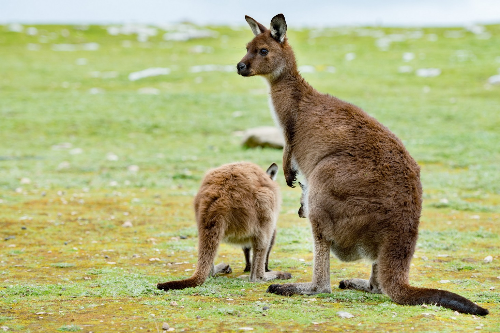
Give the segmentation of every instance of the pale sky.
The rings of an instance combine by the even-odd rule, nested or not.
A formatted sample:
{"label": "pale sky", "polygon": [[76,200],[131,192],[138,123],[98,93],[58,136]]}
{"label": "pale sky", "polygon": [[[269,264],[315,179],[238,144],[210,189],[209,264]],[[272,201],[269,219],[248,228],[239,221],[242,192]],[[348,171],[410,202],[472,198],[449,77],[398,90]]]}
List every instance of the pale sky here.
{"label": "pale sky", "polygon": [[117,23],[175,23],[185,20],[200,24],[244,25],[244,15],[249,15],[266,25],[276,13],[283,13],[289,22],[297,26],[377,25],[396,26],[461,26],[473,23],[500,23],[500,0],[352,0],[348,1],[334,0],[330,1],[308,0],[276,0],[270,1],[254,0],[250,1],[232,0],[77,0],[0,0],[0,23],[96,23],[100,24]]}

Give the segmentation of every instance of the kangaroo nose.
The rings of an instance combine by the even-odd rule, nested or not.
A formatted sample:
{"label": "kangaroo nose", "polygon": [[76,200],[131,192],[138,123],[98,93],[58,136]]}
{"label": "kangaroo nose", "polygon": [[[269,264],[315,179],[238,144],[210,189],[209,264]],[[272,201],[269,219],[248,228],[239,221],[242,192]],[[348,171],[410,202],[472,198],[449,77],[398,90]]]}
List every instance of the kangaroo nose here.
{"label": "kangaroo nose", "polygon": [[245,63],[241,62],[237,64],[237,68],[239,72],[240,71],[246,68],[246,67]]}

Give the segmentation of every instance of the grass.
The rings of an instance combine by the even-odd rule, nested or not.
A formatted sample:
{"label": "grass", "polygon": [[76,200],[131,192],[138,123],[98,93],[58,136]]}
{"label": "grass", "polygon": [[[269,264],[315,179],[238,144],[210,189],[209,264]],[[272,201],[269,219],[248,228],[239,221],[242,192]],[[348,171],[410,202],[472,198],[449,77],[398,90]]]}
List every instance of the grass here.
{"label": "grass", "polygon": [[[265,166],[281,160],[281,151],[241,149],[239,132],[254,126],[271,125],[265,84],[258,78],[245,79],[232,72],[192,72],[192,66],[212,64],[234,66],[241,58],[252,35],[248,28],[207,27],[218,33],[218,37],[183,42],[163,41],[163,30],[145,42],[136,41],[136,35],[110,35],[102,26],[37,26],[37,35],[9,31],[8,26],[0,26],[0,237],[0,326],[23,332],[54,331],[160,331],[164,321],[177,331],[233,331],[250,326],[256,331],[365,331],[440,332],[499,331],[500,289],[499,241],[500,227],[500,86],[489,85],[486,80],[500,69],[500,25],[486,26],[489,40],[460,28],[342,28],[315,30],[292,30],[288,33],[300,65],[311,65],[316,71],[302,74],[314,87],[359,105],[398,135],[421,166],[425,197],[420,236],[410,278],[413,285],[448,289],[465,296],[491,310],[486,318],[463,315],[434,306],[411,307],[395,305],[387,296],[335,289],[339,280],[350,277],[368,278],[370,267],[364,262],[345,264],[331,258],[332,295],[281,297],[264,293],[269,283],[252,284],[237,278],[244,268],[242,250],[222,244],[217,261],[225,261],[234,268],[231,275],[210,279],[198,288],[163,293],[155,289],[156,283],[190,276],[196,261],[197,235],[191,201],[207,168],[243,159]],[[278,175],[284,202],[278,223],[279,232],[269,266],[292,272],[294,281],[310,281],[312,274],[312,243],[308,221],[296,217],[300,195],[299,190],[286,188],[282,174]],[[169,67],[171,74],[130,81],[127,74],[151,67]],[[53,44],[99,43],[99,50],[53,51]],[[416,77],[417,68],[441,68],[438,77]],[[355,318],[341,319],[336,313],[348,310]],[[386,50],[379,48],[381,37],[392,41]],[[412,66],[411,73],[399,73],[399,66]],[[404,61],[403,54],[412,53],[415,59]],[[489,255],[494,257],[490,264],[482,260]]]}

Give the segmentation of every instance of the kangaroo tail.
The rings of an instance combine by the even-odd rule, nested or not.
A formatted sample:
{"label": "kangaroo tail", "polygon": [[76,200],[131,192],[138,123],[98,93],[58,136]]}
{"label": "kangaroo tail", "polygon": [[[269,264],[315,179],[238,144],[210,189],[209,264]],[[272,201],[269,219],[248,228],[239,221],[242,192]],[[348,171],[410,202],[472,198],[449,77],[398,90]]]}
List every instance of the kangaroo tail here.
{"label": "kangaroo tail", "polygon": [[[404,244],[404,237],[395,243],[384,248],[379,258],[378,279],[383,291],[395,302],[399,304],[406,305],[434,304],[463,313],[484,316],[488,314],[488,310],[479,306],[468,299],[457,294],[443,290],[413,287],[409,285],[409,274],[410,262],[412,257],[414,244]],[[410,251],[404,251],[405,246]]]}
{"label": "kangaroo tail", "polygon": [[471,314],[483,316],[487,315],[489,311],[474,303],[468,299],[457,294],[443,290],[422,288],[418,288],[407,285],[399,285],[385,290],[394,302],[405,305],[433,304],[466,314]]}
{"label": "kangaroo tail", "polygon": [[221,240],[224,233],[223,231],[222,222],[212,220],[207,222],[202,221],[198,225],[199,236],[198,243],[198,260],[196,268],[192,276],[184,280],[172,281],[157,284],[157,288],[165,291],[173,289],[182,289],[199,286],[199,285],[203,284],[210,274],[213,267],[215,257]]}

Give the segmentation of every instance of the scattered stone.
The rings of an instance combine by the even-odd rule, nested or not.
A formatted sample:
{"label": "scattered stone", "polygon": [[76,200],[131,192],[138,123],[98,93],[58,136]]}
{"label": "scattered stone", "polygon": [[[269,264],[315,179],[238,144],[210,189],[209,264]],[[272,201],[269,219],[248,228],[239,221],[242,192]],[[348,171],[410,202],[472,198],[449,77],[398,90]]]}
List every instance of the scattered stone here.
{"label": "scattered stone", "polygon": [[485,256],[484,261],[486,263],[491,263],[493,261],[493,257],[490,255],[486,257]]}
{"label": "scattered stone", "polygon": [[495,290],[495,287],[490,287],[489,290],[493,290],[491,291]]}
{"label": "scattered stone", "polygon": [[219,65],[209,64],[207,65],[199,65],[193,66],[190,68],[190,72],[194,73],[205,72],[235,72],[235,67],[231,65]]}
{"label": "scattered stone", "polygon": [[76,148],[72,149],[68,152],[72,155],[77,155],[83,153],[83,149],[79,148]]}
{"label": "scattered stone", "polygon": [[422,313],[422,316],[425,317],[434,317],[435,315],[431,313]]}
{"label": "scattered stone", "polygon": [[406,65],[402,66],[399,66],[398,71],[400,73],[411,73],[413,71],[413,67],[411,66]]}
{"label": "scattered stone", "polygon": [[179,304],[175,301],[173,301],[169,304],[172,306],[176,306]]}
{"label": "scattered stone", "polygon": [[421,68],[416,70],[416,75],[420,77],[435,77],[440,75],[441,74],[441,70],[437,68]]}
{"label": "scattered stone", "polygon": [[106,159],[110,161],[118,161],[119,159],[119,157],[115,154],[110,152],[110,154],[109,152],[106,156]]}
{"label": "scattered stone", "polygon": [[301,65],[303,66],[299,66],[298,70],[302,73],[315,73],[316,71],[316,70],[314,66],[306,65]]}
{"label": "scattered stone", "polygon": [[162,261],[158,258],[150,258],[149,261]]}
{"label": "scattered stone", "polygon": [[20,184],[30,184],[31,182],[32,181],[28,178],[23,177],[22,179],[21,177]]}
{"label": "scattered stone", "polygon": [[107,262],[107,264],[114,265],[117,263],[115,262]]}
{"label": "scattered stone", "polygon": [[122,225],[122,227],[133,227],[133,225],[131,221],[125,221]]}
{"label": "scattered stone", "polygon": [[500,85],[500,75],[495,75],[490,77],[489,76],[488,82],[489,84],[496,85]]}
{"label": "scattered stone", "polygon": [[187,239],[187,236],[183,235],[180,235],[179,238],[182,239]]}
{"label": "scattered stone", "polygon": [[239,330],[246,331],[250,331],[254,330],[254,328],[248,327],[240,327]]}
{"label": "scattered stone", "polygon": [[9,327],[5,326],[1,326],[0,329],[2,329],[4,331],[8,331],[9,329]]}
{"label": "scattered stone", "polygon": [[442,280],[439,282],[445,284],[450,282],[450,280]]}
{"label": "scattered stone", "polygon": [[95,87],[93,89],[92,87],[89,91],[90,94],[99,94],[104,93],[104,89]]}
{"label": "scattered stone", "polygon": [[157,67],[155,68],[150,68],[140,71],[130,73],[128,77],[130,81],[134,81],[145,78],[150,77],[162,75],[166,75],[170,74],[171,70],[168,68],[163,68]]}
{"label": "scattered stone", "polygon": [[355,316],[351,314],[351,313],[343,311],[339,311],[338,313],[337,311],[337,315],[342,318],[352,318]]}
{"label": "scattered stone", "polygon": [[479,220],[480,218],[480,216],[478,215],[471,215],[470,218],[471,219]]}
{"label": "scattered stone", "polygon": [[7,241],[11,239],[15,239],[15,236],[9,236],[3,239],[6,241]]}
{"label": "scattered stone", "polygon": [[26,230],[28,228],[26,226],[22,226],[21,228],[22,230]]}
{"label": "scattered stone", "polygon": [[167,324],[169,323],[164,322],[162,325],[162,330],[167,330],[171,327]]}
{"label": "scattered stone", "polygon": [[266,147],[280,149],[284,148],[284,138],[281,130],[275,127],[269,126],[264,126],[246,130],[244,133],[243,141],[243,146],[249,148],[262,147]]}
{"label": "scattered stone", "polygon": [[265,306],[264,305],[263,310],[267,310],[271,308],[269,306]]}

